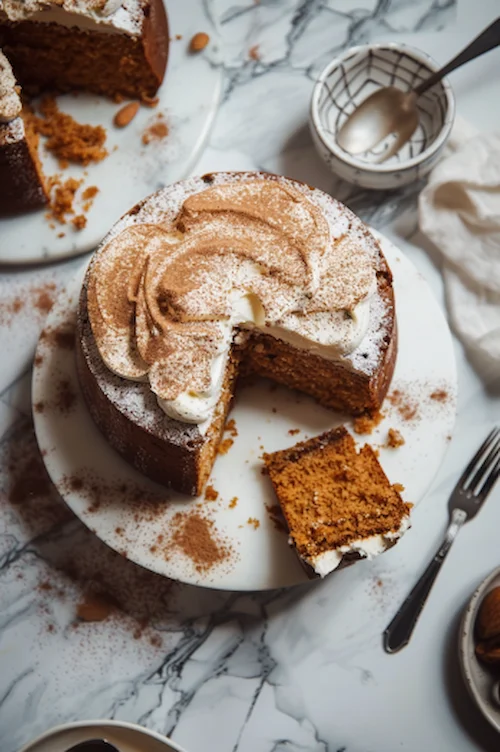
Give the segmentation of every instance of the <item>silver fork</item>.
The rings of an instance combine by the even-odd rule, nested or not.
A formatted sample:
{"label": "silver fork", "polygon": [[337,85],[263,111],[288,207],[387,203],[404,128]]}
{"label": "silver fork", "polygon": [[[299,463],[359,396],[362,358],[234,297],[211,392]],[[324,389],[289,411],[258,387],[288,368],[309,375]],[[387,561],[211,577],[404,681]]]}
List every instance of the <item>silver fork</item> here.
{"label": "silver fork", "polygon": [[408,644],[418,619],[443,562],[463,524],[475,516],[488,496],[500,474],[500,428],[495,428],[490,433],[468,465],[451,494],[449,502],[450,522],[441,546],[387,628],[384,633],[384,649],[389,653],[395,653]]}

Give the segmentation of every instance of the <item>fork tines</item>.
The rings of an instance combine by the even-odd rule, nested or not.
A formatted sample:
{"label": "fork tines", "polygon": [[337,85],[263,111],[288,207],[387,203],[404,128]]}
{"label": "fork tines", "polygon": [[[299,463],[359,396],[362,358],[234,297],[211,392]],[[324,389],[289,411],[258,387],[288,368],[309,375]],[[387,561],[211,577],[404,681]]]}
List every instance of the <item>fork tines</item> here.
{"label": "fork tines", "polygon": [[498,427],[493,429],[465,469],[457,485],[471,494],[476,495],[486,496],[489,492],[499,476],[500,472],[500,430]]}

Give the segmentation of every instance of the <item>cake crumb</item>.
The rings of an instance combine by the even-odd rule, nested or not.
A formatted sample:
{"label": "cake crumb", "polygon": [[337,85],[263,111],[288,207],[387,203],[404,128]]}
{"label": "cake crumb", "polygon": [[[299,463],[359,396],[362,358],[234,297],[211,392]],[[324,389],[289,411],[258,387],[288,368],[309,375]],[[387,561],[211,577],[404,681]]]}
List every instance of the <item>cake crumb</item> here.
{"label": "cake crumb", "polygon": [[390,448],[396,448],[401,446],[405,444],[405,440],[401,433],[397,429],[389,428],[387,436],[386,446]]}
{"label": "cake crumb", "polygon": [[165,117],[162,113],[158,113],[158,114],[151,123],[147,126],[142,135],[142,142],[144,145],[148,145],[152,142],[161,141],[169,134],[169,129]]}
{"label": "cake crumb", "polygon": [[217,449],[218,454],[223,455],[227,454],[234,442],[232,438],[227,438],[223,440],[222,440]]}
{"label": "cake crumb", "polygon": [[219,495],[218,491],[211,485],[207,485],[206,489],[205,490],[205,500],[210,501],[214,501],[218,499]]}
{"label": "cake crumb", "polygon": [[238,502],[238,496],[237,498],[236,496],[232,498],[229,503],[229,508],[232,509],[236,507]]}
{"label": "cake crumb", "polygon": [[392,487],[396,492],[400,493],[404,492],[405,488],[405,487],[403,484],[399,483],[395,483],[391,485],[393,486]]}
{"label": "cake crumb", "polygon": [[354,433],[361,435],[366,434],[371,434],[384,418],[384,414],[377,410],[371,413],[366,413],[354,419],[353,424]]}
{"label": "cake crumb", "polygon": [[234,419],[230,419],[226,424],[224,430],[224,432],[228,432],[233,438],[238,436],[238,432],[236,427],[236,423]]}
{"label": "cake crumb", "polygon": [[296,434],[300,433],[300,429],[296,428],[294,429],[289,429],[288,431],[288,435],[293,436],[298,435]]}
{"label": "cake crumb", "polygon": [[248,54],[250,59],[256,61],[260,61],[259,45],[253,45],[249,50]]}
{"label": "cake crumb", "polygon": [[247,524],[254,527],[254,529],[258,529],[260,526],[260,521],[256,518],[249,517],[247,521]]}
{"label": "cake crumb", "polygon": [[84,229],[87,223],[87,221],[86,217],[82,214],[75,216],[71,221],[72,224],[76,230],[80,230]]}
{"label": "cake crumb", "polygon": [[60,182],[55,179],[52,183],[54,189],[50,198],[50,208],[47,216],[56,220],[61,224],[66,224],[67,220],[66,215],[74,213],[73,204],[76,193],[82,182],[72,178],[68,178],[65,182]]}
{"label": "cake crumb", "polygon": [[94,162],[102,161],[108,154],[104,146],[106,139],[106,130],[101,126],[93,126],[86,124],[80,124],[69,115],[60,111],[54,97],[45,96],[40,103],[39,110],[42,117],[33,114],[31,118],[37,132],[46,138],[45,148],[61,161],[63,168],[70,162],[85,165]]}

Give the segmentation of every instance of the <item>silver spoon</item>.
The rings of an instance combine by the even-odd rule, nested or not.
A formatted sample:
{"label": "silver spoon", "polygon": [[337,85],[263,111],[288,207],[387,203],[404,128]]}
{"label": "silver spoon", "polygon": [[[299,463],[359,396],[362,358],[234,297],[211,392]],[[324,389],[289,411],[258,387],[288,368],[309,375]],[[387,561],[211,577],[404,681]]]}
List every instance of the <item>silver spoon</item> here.
{"label": "silver spoon", "polygon": [[94,739],[86,741],[77,744],[68,749],[67,752],[119,752],[119,750],[112,744],[102,739]]}
{"label": "silver spoon", "polygon": [[395,132],[396,138],[391,146],[381,157],[379,161],[383,162],[398,151],[408,141],[418,125],[419,118],[416,104],[418,98],[450,72],[496,47],[500,45],[500,17],[480,34],[463,50],[446,65],[437,71],[410,92],[405,92],[394,86],[383,87],[366,98],[346,120],[337,134],[337,142],[342,149],[353,155],[360,154],[370,150],[390,134]]}

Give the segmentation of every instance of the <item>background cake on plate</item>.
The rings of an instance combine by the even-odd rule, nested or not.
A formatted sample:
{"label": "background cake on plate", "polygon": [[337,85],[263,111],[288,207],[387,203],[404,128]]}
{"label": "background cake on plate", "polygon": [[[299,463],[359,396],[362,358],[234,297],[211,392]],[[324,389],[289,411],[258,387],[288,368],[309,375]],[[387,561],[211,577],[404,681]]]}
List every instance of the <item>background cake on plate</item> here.
{"label": "background cake on plate", "polygon": [[[168,54],[169,40],[167,19],[163,0],[0,0],[0,49],[12,68],[17,83],[25,93],[64,92],[79,90],[117,98],[125,97],[147,101],[154,97],[164,77]],[[0,216],[30,210],[46,203],[47,197],[36,153],[37,144],[28,118],[20,111],[13,120],[9,118],[6,126],[4,117],[0,125]]]}
{"label": "background cake on plate", "polygon": [[81,387],[93,418],[110,443],[130,462],[151,478],[185,493],[199,495],[210,473],[239,374],[257,373],[309,394],[326,407],[356,415],[379,408],[392,377],[397,349],[396,322],[391,274],[377,241],[355,215],[329,195],[293,180],[262,173],[218,173],[173,184],[141,202],[116,224],[94,255],[84,280],[79,309],[77,361]]}

